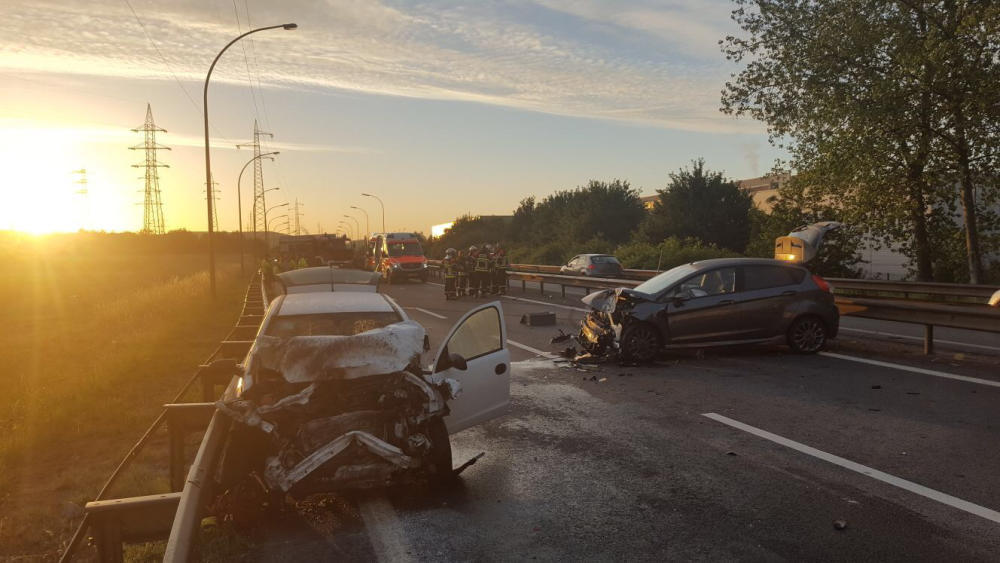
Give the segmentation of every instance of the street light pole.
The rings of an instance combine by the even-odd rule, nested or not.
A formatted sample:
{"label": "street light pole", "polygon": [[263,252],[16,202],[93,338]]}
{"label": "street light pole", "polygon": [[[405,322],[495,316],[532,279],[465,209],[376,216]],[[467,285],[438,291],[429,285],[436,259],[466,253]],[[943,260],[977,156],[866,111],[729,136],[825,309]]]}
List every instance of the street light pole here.
{"label": "street light pole", "polygon": [[362,193],[363,196],[375,198],[380,204],[382,215],[382,232],[384,233],[386,232],[385,227],[385,211],[384,204],[379,197],[372,194]]}
{"label": "street light pole", "polygon": [[[278,207],[285,207],[289,205],[288,201],[280,204],[264,209],[264,227],[265,229],[264,234],[265,252],[265,256],[267,256],[269,251],[268,240],[268,225],[267,212],[274,209]],[[278,189],[277,187],[272,189]],[[263,195],[263,191],[261,195]]]}
{"label": "street light pole", "polygon": [[351,219],[355,222],[355,225],[357,230],[358,238],[362,237],[361,236],[360,221],[359,223],[358,219],[352,216],[345,214],[343,217]]}
{"label": "street light pole", "polygon": [[231,40],[215,57],[206,76],[203,91],[204,145],[206,177],[207,214],[208,230],[209,258],[210,289],[213,300],[216,296],[215,258],[213,234],[213,190],[210,155],[208,104],[208,90],[210,78],[218,61],[224,52],[237,41],[253,33],[273,29],[281,28],[287,30],[293,30],[297,28],[297,24],[293,23],[257,28],[244,33]]}
{"label": "street light pole", "polygon": [[256,160],[262,158],[267,158],[273,161],[273,156],[281,153],[274,151],[258,155],[250,159],[243,167],[238,177],[237,199],[238,203],[239,233],[240,247],[241,273],[245,274],[244,259],[244,240],[242,228],[241,186],[241,182],[242,176],[248,166]]}

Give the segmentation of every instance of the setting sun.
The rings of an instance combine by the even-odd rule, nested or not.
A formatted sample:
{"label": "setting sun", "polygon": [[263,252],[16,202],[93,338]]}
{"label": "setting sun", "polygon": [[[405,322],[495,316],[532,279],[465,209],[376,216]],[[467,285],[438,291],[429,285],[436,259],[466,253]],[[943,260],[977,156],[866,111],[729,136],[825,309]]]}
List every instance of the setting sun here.
{"label": "setting sun", "polygon": [[120,173],[112,175],[107,172],[115,167],[132,172],[126,157],[133,156],[124,151],[119,155],[109,154],[101,131],[48,126],[19,122],[13,125],[5,123],[0,128],[0,162],[6,178],[3,190],[6,204],[0,210],[0,229],[13,230],[31,233],[70,232],[80,230],[121,230],[135,227],[135,218],[129,214],[129,201],[120,201],[120,194],[129,194],[136,188],[120,187]]}

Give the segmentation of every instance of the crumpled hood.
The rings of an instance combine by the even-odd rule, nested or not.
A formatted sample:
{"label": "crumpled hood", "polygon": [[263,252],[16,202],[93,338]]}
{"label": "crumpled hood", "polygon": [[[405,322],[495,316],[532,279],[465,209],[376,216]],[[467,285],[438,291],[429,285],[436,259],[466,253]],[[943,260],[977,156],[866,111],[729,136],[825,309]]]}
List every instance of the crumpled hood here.
{"label": "crumpled hood", "polygon": [[263,335],[258,336],[246,373],[254,375],[262,368],[268,368],[278,371],[289,383],[298,383],[334,379],[352,379],[374,375],[404,371],[414,358],[419,356],[423,350],[424,328],[415,322],[408,320],[351,336],[298,336],[285,338]]}
{"label": "crumpled hood", "polygon": [[644,294],[629,288],[617,288],[615,289],[607,289],[594,292],[582,298],[581,301],[595,310],[601,312],[610,313],[614,312],[620,297],[628,301],[648,300],[650,298]]}

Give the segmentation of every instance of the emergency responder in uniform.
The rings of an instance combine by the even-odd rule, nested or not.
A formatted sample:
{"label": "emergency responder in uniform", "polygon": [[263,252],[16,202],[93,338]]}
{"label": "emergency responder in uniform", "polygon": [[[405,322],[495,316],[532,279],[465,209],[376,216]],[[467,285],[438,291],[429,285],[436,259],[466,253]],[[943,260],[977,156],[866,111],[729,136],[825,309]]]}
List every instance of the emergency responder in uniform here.
{"label": "emergency responder in uniform", "polygon": [[444,274],[444,291],[446,300],[452,300],[457,298],[457,274],[458,268],[455,248],[448,248],[442,261],[442,267]]}
{"label": "emergency responder in uniform", "polygon": [[495,294],[494,279],[494,274],[495,270],[494,265],[494,249],[492,244],[484,244],[484,253],[483,253],[487,260],[487,270],[483,277],[483,295],[491,295]]}
{"label": "emergency responder in uniform", "polygon": [[479,248],[472,244],[469,248],[465,263],[468,283],[467,294],[472,297],[476,297],[479,281],[479,276],[476,270],[476,263],[479,253]]}
{"label": "emergency responder in uniform", "polygon": [[507,283],[507,274],[508,260],[505,251],[499,243],[496,244],[494,255],[494,281],[495,293],[499,295],[506,295]]}
{"label": "emergency responder in uniform", "polygon": [[474,259],[474,269],[473,290],[475,295],[481,296],[486,295],[489,285],[489,280],[491,261],[486,250],[481,251],[477,250]]}
{"label": "emergency responder in uniform", "polygon": [[465,296],[468,292],[468,269],[467,258],[463,250],[458,250],[455,260],[455,264],[457,277],[456,280],[456,293],[458,297]]}

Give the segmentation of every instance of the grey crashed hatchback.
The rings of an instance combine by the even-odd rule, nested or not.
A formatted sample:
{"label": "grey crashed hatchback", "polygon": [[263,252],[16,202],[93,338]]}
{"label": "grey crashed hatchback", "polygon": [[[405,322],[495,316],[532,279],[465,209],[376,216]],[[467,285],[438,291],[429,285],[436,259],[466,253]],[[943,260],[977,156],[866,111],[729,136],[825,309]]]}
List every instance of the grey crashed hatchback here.
{"label": "grey crashed hatchback", "polygon": [[599,355],[617,353],[622,359],[639,362],[652,361],[660,350],[754,343],[787,343],[795,352],[808,354],[820,351],[829,340],[836,337],[839,327],[839,313],[829,284],[801,265],[772,259],[733,258],[700,261],[680,266],[651,278],[633,289],[623,288],[598,291],[582,299],[592,309],[582,323],[579,339],[588,352]]}

